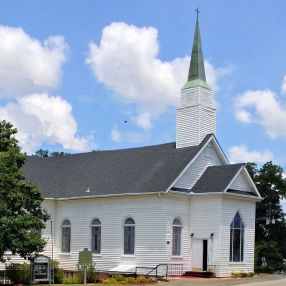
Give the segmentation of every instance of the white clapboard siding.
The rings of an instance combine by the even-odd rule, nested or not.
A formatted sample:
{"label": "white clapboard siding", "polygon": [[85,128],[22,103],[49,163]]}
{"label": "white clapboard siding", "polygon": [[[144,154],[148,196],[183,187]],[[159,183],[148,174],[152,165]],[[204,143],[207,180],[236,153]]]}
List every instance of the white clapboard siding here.
{"label": "white clapboard siding", "polygon": [[200,131],[199,133],[200,127],[198,123],[197,125],[197,121],[196,118],[199,118],[200,110],[199,106],[197,105],[195,106],[188,107],[182,108],[177,110],[177,118],[176,125],[177,123],[176,132],[176,147],[179,148],[193,146],[198,145],[200,140]]}
{"label": "white clapboard siding", "polygon": [[180,148],[198,145],[202,141],[206,135],[211,133],[215,133],[216,129],[216,113],[214,108],[213,101],[212,91],[200,86],[181,91],[181,103],[180,108],[177,109],[177,117],[176,140],[176,144],[177,148]]}
{"label": "white clapboard siding", "polygon": [[216,114],[213,109],[201,107],[200,112],[200,141],[202,141],[205,137],[207,135],[213,133],[215,134],[216,130]]}
{"label": "white clapboard siding", "polygon": [[[193,242],[193,240],[199,240],[208,239],[208,250],[209,254],[208,265],[218,265],[220,260],[220,244],[221,236],[220,229],[222,214],[222,201],[221,197],[217,196],[212,197],[210,196],[200,196],[196,197],[192,197],[190,205],[190,233],[194,234],[191,238]],[[212,232],[214,234],[212,238],[211,236]]]}
{"label": "white clapboard siding", "polygon": [[[231,275],[231,272],[241,271],[252,272],[254,269],[254,253],[255,231],[255,210],[256,206],[254,201],[245,200],[241,199],[236,199],[224,198],[222,203],[223,213],[221,229],[222,233],[221,246],[221,251],[220,266],[218,270],[219,276],[223,277]],[[238,210],[243,220],[245,226],[244,241],[244,261],[240,263],[233,263],[229,262],[230,246],[230,226],[233,219]]]}
{"label": "white clapboard siding", "polygon": [[[162,196],[154,195],[152,196],[143,196],[116,198],[105,198],[81,200],[57,201],[57,215],[54,251],[54,257],[60,261],[60,266],[67,270],[77,270],[78,252],[82,250],[86,247],[90,249],[90,224],[93,218],[99,218],[102,225],[102,242],[100,255],[93,255],[94,261],[98,270],[108,270],[121,264],[133,264],[139,266],[155,267],[157,264],[170,262],[184,264],[186,270],[190,268],[189,250],[189,199],[171,196]],[[135,222],[135,256],[130,256],[123,255],[123,222],[129,216],[133,218]],[[182,238],[182,257],[178,258],[174,258],[171,254],[172,238],[172,222],[175,217],[179,217],[183,221]],[[69,219],[71,223],[71,253],[61,253],[61,224],[64,219]],[[169,245],[166,241],[170,241]]]}
{"label": "white clapboard siding", "polygon": [[185,171],[179,179],[174,185],[174,187],[178,188],[187,189],[191,189],[196,182],[200,177],[206,169],[207,167],[211,166],[222,165],[224,164],[221,158],[218,154],[212,142],[210,142],[196,159]]}
{"label": "white clapboard siding", "polygon": [[243,191],[249,192],[253,191],[253,187],[250,186],[249,180],[246,176],[244,172],[242,171],[235,179],[229,188],[231,189]]}

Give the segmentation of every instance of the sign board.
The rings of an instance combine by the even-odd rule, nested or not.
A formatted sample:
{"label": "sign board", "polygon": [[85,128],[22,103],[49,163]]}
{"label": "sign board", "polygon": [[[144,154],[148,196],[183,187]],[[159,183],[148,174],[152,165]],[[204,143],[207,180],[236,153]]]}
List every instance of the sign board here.
{"label": "sign board", "polygon": [[92,252],[90,251],[86,248],[84,248],[84,250],[80,252],[79,253],[79,265],[85,266],[94,264],[92,262]]}
{"label": "sign board", "polygon": [[36,281],[50,281],[50,258],[46,256],[42,255],[41,255],[34,257],[33,266],[33,280]]}

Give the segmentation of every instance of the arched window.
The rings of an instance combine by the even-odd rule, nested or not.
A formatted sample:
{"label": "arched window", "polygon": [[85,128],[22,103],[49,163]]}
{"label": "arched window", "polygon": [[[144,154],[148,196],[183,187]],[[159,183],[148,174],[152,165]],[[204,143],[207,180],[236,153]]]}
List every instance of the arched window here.
{"label": "arched window", "polygon": [[100,253],[101,251],[101,223],[99,219],[94,219],[91,224],[91,248],[92,252],[96,253]]}
{"label": "arched window", "polygon": [[132,218],[128,218],[125,220],[124,227],[124,254],[130,255],[134,254],[135,242],[135,223],[133,219]]}
{"label": "arched window", "polygon": [[237,212],[231,224],[230,229],[230,262],[242,262],[244,258],[244,225],[239,213],[240,212]]}
{"label": "arched window", "polygon": [[180,220],[181,219],[175,218],[173,221],[173,227],[172,244],[172,255],[177,256],[181,255],[181,240],[182,224]]}
{"label": "arched window", "polygon": [[69,220],[64,220],[62,224],[62,252],[70,252],[71,240],[71,225]]}

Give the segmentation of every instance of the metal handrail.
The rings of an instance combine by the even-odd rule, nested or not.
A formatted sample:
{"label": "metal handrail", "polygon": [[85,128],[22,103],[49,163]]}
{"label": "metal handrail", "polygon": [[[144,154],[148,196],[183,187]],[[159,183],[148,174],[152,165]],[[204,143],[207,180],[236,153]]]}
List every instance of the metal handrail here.
{"label": "metal handrail", "polygon": [[162,266],[165,266],[166,267],[166,271],[165,275],[162,276],[162,277],[166,276],[166,280],[167,279],[168,271],[168,264],[158,264],[157,266],[153,267],[136,267],[135,271],[135,275],[137,278],[138,273],[138,269],[147,269],[151,270],[147,273],[143,275],[146,277],[152,276],[150,275],[154,270],[155,272],[155,276],[157,281],[158,279],[158,268]]}

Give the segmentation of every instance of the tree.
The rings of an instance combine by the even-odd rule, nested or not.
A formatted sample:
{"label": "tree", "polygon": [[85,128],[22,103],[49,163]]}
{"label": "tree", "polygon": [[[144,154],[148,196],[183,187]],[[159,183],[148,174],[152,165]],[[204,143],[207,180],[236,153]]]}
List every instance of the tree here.
{"label": "tree", "polygon": [[18,254],[22,257],[29,258],[32,253],[38,253],[42,251],[45,245],[45,241],[39,236],[39,232],[45,227],[45,223],[49,217],[45,210],[41,207],[42,199],[39,189],[34,185],[26,180],[21,168],[24,165],[26,157],[22,153],[15,136],[17,131],[11,124],[5,121],[0,121],[0,261],[5,261],[4,257],[5,251],[10,251],[14,254]]}
{"label": "tree", "polygon": [[[283,168],[270,162],[266,162],[259,170],[256,164],[252,163],[247,164],[247,168],[259,191],[263,199],[262,201],[257,204],[256,213],[256,252],[259,251],[256,255],[256,262],[260,263],[263,255],[274,268],[281,263],[282,256],[286,257],[286,243],[285,239],[286,235],[286,229],[285,214],[281,206],[280,201],[286,197],[286,181],[283,177]],[[273,249],[276,248],[283,255],[279,258],[277,254],[275,258],[281,260],[274,262],[271,251],[264,251],[264,248],[269,248],[270,244]]]}
{"label": "tree", "polygon": [[47,150],[40,149],[35,152],[35,156],[40,157],[49,157],[49,151]]}
{"label": "tree", "polygon": [[70,153],[61,152],[63,151],[59,152],[55,151],[50,153],[48,150],[47,150],[40,149],[36,151],[34,156],[41,157],[55,157],[68,155]]}

